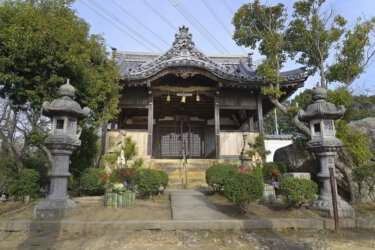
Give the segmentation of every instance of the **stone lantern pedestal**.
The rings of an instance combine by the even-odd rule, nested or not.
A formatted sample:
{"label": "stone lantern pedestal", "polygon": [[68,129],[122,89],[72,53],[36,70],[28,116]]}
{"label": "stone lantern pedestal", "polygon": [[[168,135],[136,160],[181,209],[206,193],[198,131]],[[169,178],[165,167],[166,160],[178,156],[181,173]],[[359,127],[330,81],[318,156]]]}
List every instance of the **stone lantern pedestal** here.
{"label": "stone lantern pedestal", "polygon": [[[317,176],[320,182],[320,192],[318,198],[311,204],[311,208],[319,210],[324,217],[334,218],[333,210],[332,197],[332,193],[330,181],[330,177],[329,168],[333,168],[334,175],[334,179],[337,179],[334,162],[337,156],[337,152],[321,152],[319,153],[315,153],[315,156],[319,159],[321,168]],[[355,212],[351,205],[341,198],[337,191],[337,186],[336,188],[336,192],[338,212],[339,217],[355,217]]]}
{"label": "stone lantern pedestal", "polygon": [[[341,141],[335,137],[335,126],[334,121],[343,116],[345,112],[345,108],[342,106],[337,107],[333,104],[326,101],[327,93],[326,89],[318,87],[313,90],[313,98],[314,102],[307,107],[306,111],[299,111],[298,116],[301,121],[309,122],[312,139],[307,144],[307,148],[313,153],[320,163],[320,171],[317,176],[320,183],[320,192],[318,198],[311,204],[311,208],[319,210],[325,217],[333,217],[332,191],[331,189],[329,168],[333,168],[334,180],[337,178],[335,170],[335,159],[337,156],[337,152],[342,146]],[[338,195],[336,182],[335,180],[338,211],[339,217],[355,217],[354,209]]]}
{"label": "stone lantern pedestal", "polygon": [[75,92],[74,87],[68,83],[63,85],[59,89],[60,98],[52,101],[51,103],[47,102],[43,102],[43,114],[52,118],[52,133],[45,141],[46,146],[49,150],[53,158],[52,169],[50,176],[50,187],[49,194],[46,199],[40,201],[34,208],[33,214],[34,218],[57,218],[62,217],[77,207],[76,203],[70,199],[67,193],[67,188],[69,173],[70,156],[74,150],[82,144],[79,139],[80,133],[77,134],[77,119],[86,117],[89,112],[88,108],[81,109],[80,105],[73,100]]}

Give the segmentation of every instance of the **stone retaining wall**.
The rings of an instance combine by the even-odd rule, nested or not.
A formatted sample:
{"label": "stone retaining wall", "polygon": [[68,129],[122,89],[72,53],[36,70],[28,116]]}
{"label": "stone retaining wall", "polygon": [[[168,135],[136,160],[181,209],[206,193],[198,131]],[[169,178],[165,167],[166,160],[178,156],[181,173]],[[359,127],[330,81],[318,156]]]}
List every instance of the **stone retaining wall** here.
{"label": "stone retaining wall", "polygon": [[[138,220],[130,221],[90,221],[86,222],[78,221],[0,221],[0,231],[61,231],[68,230],[72,232],[79,232],[84,233],[104,231],[108,232],[122,230],[167,230],[171,231],[176,230],[210,230],[261,229],[281,229],[285,228],[302,229],[334,229],[334,221],[331,219],[312,219],[265,219],[243,220],[191,220],[187,221],[183,220],[174,220],[166,221],[154,220],[142,221]],[[340,228],[346,228],[375,229],[375,218],[342,218],[340,221]]]}

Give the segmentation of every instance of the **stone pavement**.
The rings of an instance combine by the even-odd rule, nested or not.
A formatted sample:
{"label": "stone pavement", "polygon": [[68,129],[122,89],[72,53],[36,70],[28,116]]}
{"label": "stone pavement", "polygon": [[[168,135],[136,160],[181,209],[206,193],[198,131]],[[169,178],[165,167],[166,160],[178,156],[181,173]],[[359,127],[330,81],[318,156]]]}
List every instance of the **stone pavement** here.
{"label": "stone pavement", "polygon": [[172,216],[173,220],[212,220],[231,219],[228,216],[220,212],[220,211],[215,204],[207,199],[204,194],[198,191],[190,189],[185,190],[181,189],[174,189],[169,191],[171,202]]}

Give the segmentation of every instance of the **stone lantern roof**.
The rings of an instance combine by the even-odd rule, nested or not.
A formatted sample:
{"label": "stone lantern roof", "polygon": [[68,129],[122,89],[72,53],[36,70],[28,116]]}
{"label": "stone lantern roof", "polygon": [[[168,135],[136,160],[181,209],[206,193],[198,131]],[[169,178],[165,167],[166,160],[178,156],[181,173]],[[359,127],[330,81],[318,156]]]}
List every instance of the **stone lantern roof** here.
{"label": "stone lantern roof", "polygon": [[75,95],[75,88],[70,84],[68,79],[66,84],[60,86],[59,93],[60,98],[55,99],[51,102],[45,101],[42,106],[42,111],[43,115],[50,117],[57,115],[64,115],[76,117],[81,119],[85,117],[89,114],[90,110],[86,106],[83,110],[81,107],[74,99]]}
{"label": "stone lantern roof", "polygon": [[306,111],[300,110],[298,114],[299,120],[308,122],[312,120],[319,119],[329,119],[336,120],[340,118],[344,115],[345,111],[345,107],[341,105],[337,107],[331,103],[326,101],[327,97],[327,89],[320,87],[316,87],[313,91],[313,98],[314,102],[307,107]]}

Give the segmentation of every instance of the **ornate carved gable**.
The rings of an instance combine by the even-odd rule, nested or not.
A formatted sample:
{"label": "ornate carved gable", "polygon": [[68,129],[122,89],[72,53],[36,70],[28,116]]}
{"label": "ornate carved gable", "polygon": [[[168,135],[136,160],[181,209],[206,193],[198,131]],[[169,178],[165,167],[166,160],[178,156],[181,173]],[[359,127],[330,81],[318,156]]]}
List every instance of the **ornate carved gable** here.
{"label": "ornate carved gable", "polygon": [[[175,40],[168,51],[161,55],[149,55],[147,61],[129,58],[119,55],[117,62],[120,68],[120,74],[124,80],[141,80],[146,79],[158,73],[163,70],[170,68],[177,68],[186,67],[204,69],[222,79],[229,80],[232,82],[253,83],[265,83],[265,79],[257,74],[253,66],[250,58],[238,58],[238,63],[222,64],[215,60],[215,61],[198,50],[192,40],[192,35],[187,27],[183,26],[179,28],[179,32],[175,36]],[[304,81],[308,77],[306,70],[303,68],[298,69],[281,73],[285,82],[294,81]],[[183,71],[178,75],[184,78],[191,76],[191,74]]]}
{"label": "ornate carved gable", "polygon": [[168,67],[178,67],[185,66],[196,67],[205,69],[218,76],[223,78],[234,79],[241,79],[241,75],[232,68],[216,63],[197,49],[192,39],[192,35],[187,27],[183,26],[179,28],[179,33],[175,35],[175,40],[171,48],[165,53],[163,55],[152,60],[136,66],[135,68],[131,69],[126,77],[129,79],[135,79],[146,78]]}

